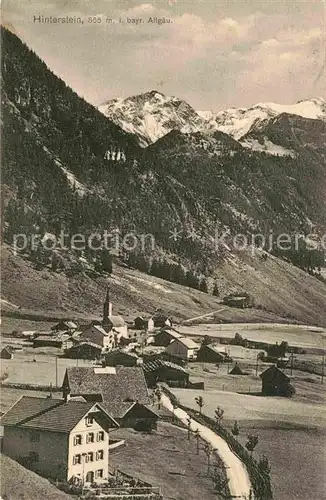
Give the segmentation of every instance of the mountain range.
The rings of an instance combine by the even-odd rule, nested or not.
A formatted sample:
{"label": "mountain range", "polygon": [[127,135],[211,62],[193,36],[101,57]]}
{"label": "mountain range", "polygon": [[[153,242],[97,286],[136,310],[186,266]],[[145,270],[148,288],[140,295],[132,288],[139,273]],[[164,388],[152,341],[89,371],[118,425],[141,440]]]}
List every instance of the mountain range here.
{"label": "mountain range", "polygon": [[[305,300],[313,310],[309,319],[321,323],[321,313],[326,296],[326,285],[308,274],[309,286],[304,285],[306,272],[297,275],[281,261],[280,266],[289,277],[285,291],[278,290],[278,299],[268,296],[274,294],[277,256],[262,266],[262,252],[251,258],[249,249],[241,251],[233,247],[232,238],[239,233],[248,237],[255,233],[310,233],[323,234],[326,228],[325,181],[325,101],[321,98],[307,100],[289,108],[268,104],[255,106],[247,110],[231,110],[214,114],[197,112],[187,103],[175,97],[168,98],[156,90],[126,99],[109,101],[97,109],[83,100],[49,69],[41,59],[8,30],[2,29],[2,137],[4,244],[11,246],[16,234],[58,234],[60,230],[87,235],[108,230],[119,230],[121,238],[131,231],[137,236],[151,233],[155,238],[155,248],[142,251],[120,248],[116,257],[118,265],[127,265],[172,281],[197,287],[198,280],[208,280],[203,290],[213,291],[213,286],[223,294],[239,290],[248,291],[259,305],[282,315],[293,306],[293,315],[302,318],[295,305]],[[98,255],[86,248],[85,252],[61,251],[60,257],[68,274],[98,272]],[[34,254],[29,247],[20,253],[41,270],[52,265],[42,256]],[[216,246],[216,229],[230,234],[223,244]],[[265,271],[266,291],[258,293],[255,285]],[[305,260],[300,266],[314,275],[317,266]],[[308,295],[311,283],[316,283],[310,299]],[[16,293],[8,286],[7,299]],[[281,257],[291,260],[293,255],[289,254]],[[241,275],[241,265],[247,271]],[[292,299],[297,293],[302,298]]]}

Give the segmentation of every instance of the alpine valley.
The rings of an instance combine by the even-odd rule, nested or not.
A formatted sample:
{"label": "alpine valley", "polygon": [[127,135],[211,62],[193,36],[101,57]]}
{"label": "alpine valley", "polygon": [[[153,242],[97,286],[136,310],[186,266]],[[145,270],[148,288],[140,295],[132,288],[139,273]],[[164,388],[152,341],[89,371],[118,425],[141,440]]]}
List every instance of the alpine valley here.
{"label": "alpine valley", "polygon": [[[105,251],[62,249],[44,252],[31,248],[30,241],[22,251],[14,253],[13,242],[17,234],[57,235],[63,230],[71,235],[118,230],[121,238],[132,230],[135,237],[150,234],[155,237],[155,248],[115,249],[113,258],[112,295],[122,306],[140,312],[162,307],[177,319],[194,316],[200,309],[209,312],[215,309],[226,294],[242,292],[251,296],[253,308],[245,314],[271,315],[279,321],[293,320],[326,327],[326,285],[322,273],[324,258],[322,251],[307,249],[307,234],[317,239],[326,232],[326,203],[325,139],[326,101],[322,98],[311,98],[288,106],[271,103],[260,103],[251,107],[216,112],[195,110],[186,102],[176,97],[168,97],[155,90],[123,99],[110,99],[97,109],[83,100],[49,69],[18,37],[2,27],[2,121],[3,277],[2,293],[5,301],[27,309],[82,313],[97,313],[98,296],[104,289],[110,266]],[[234,235],[240,234],[247,238],[254,234],[271,235],[302,234],[299,251],[277,252],[274,247],[259,249],[235,249]],[[228,235],[217,245],[216,235],[221,232]],[[230,308],[229,322],[240,312]]]}

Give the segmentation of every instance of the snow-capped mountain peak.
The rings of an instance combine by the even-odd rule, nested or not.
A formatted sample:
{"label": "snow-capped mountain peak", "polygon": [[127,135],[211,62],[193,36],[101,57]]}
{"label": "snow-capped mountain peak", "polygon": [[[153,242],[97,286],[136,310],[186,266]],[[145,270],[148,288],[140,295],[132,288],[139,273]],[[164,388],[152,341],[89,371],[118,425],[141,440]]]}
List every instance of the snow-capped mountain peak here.
{"label": "snow-capped mountain peak", "polygon": [[195,132],[207,127],[206,121],[201,117],[197,113],[191,106],[184,101],[174,96],[166,96],[157,90],[153,90],[148,92],[123,99],[119,98],[110,100],[99,106],[99,110],[111,120],[120,126],[126,131],[137,135],[142,146],[146,146],[154,142],[165,135],[172,130],[175,129],[185,133]]}

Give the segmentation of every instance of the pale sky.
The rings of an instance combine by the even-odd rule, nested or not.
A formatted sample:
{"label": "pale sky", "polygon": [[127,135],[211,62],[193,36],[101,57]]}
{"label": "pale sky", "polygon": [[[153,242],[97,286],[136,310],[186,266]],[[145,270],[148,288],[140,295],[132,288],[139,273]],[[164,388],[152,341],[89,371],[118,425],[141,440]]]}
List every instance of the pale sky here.
{"label": "pale sky", "polygon": [[[164,0],[143,2],[132,0],[2,0],[2,21],[45,61],[49,68],[89,102],[95,105],[116,97],[125,97],[155,89],[184,99],[196,109],[217,111],[231,107],[246,107],[259,102],[271,101],[284,104],[290,104],[309,97],[326,96],[325,51],[326,0]],[[33,16],[81,16],[85,24],[42,24],[33,22]],[[170,18],[173,22],[160,25],[148,23],[149,17]],[[101,24],[88,24],[89,15],[100,16]],[[142,25],[126,24],[127,18],[143,19]],[[107,23],[106,18],[114,19],[114,24]],[[119,23],[119,17],[126,22]]]}

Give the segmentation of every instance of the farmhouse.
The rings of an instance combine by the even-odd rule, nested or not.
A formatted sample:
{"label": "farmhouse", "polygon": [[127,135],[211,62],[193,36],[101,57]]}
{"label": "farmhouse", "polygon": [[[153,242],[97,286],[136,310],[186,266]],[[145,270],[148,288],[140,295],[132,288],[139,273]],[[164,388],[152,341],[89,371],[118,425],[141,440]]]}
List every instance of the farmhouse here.
{"label": "farmhouse", "polygon": [[225,353],[225,348],[221,348],[212,344],[208,344],[206,345],[202,345],[198,351],[197,356],[197,360],[200,361],[210,363],[219,363],[224,362],[228,360],[228,356],[226,352]]}
{"label": "farmhouse", "polygon": [[154,344],[157,346],[163,346],[165,347],[169,345],[174,340],[182,337],[182,335],[173,329],[169,328],[163,328],[161,331],[156,334],[154,340]]}
{"label": "farmhouse", "polygon": [[146,380],[148,387],[155,387],[158,382],[162,382],[171,383],[176,383],[180,387],[186,387],[189,382],[189,375],[187,371],[181,366],[176,364],[169,361],[161,360],[155,360],[144,363],[143,368]]}
{"label": "farmhouse", "polygon": [[166,347],[165,351],[169,356],[186,360],[195,360],[197,356],[197,353],[200,347],[198,344],[191,339],[186,337],[181,337],[174,340]]}
{"label": "farmhouse", "polygon": [[141,316],[137,316],[139,317],[135,318],[134,323],[135,328],[139,330],[145,330],[149,332],[153,331],[154,327],[154,322],[153,318],[150,317],[148,318]]}
{"label": "farmhouse", "polygon": [[6,346],[1,350],[0,357],[2,359],[12,359],[13,357],[13,351],[11,347],[10,346]]}
{"label": "farmhouse", "polygon": [[85,341],[75,345],[70,348],[67,353],[70,358],[77,359],[88,359],[92,360],[99,359],[101,355],[102,351],[102,347],[96,344],[89,341]]}
{"label": "farmhouse", "polygon": [[172,319],[167,316],[163,314],[159,313],[158,313],[153,317],[154,327],[157,328],[162,328],[166,326],[172,327]]}
{"label": "farmhouse", "polygon": [[142,359],[138,357],[136,353],[119,350],[115,350],[106,354],[105,358],[105,362],[106,366],[117,366],[119,365],[129,367],[136,366],[142,363]]}
{"label": "farmhouse", "polygon": [[90,342],[99,346],[105,349],[111,349],[117,342],[117,336],[113,333],[108,333],[102,326],[98,325],[91,324],[86,327],[82,332],[78,338],[83,342],[84,341]]}
{"label": "farmhouse", "polygon": [[71,367],[67,368],[62,386],[64,399],[70,396],[82,396],[88,401],[107,402],[105,403],[116,402],[138,402],[142,404],[149,404],[149,395],[142,367],[128,367],[118,366],[116,367]]}
{"label": "farmhouse", "polygon": [[60,322],[53,326],[52,326],[51,330],[57,332],[62,331],[66,331],[71,333],[77,329],[77,324],[72,321],[60,321]]}
{"label": "farmhouse", "polygon": [[146,405],[135,402],[111,402],[111,403],[102,403],[103,408],[107,410],[110,415],[118,422],[120,427],[131,428],[144,431],[155,429],[157,426],[157,422],[160,416],[155,411]]}
{"label": "farmhouse", "polygon": [[63,400],[22,396],[8,411],[2,418],[1,424],[4,428],[3,447],[4,453],[15,460],[25,463],[36,472],[45,476],[68,481],[74,478],[83,483],[103,482],[108,476],[109,450],[109,432],[118,427],[118,423],[99,404],[92,402],[71,401],[67,403]]}
{"label": "farmhouse", "polygon": [[290,387],[290,378],[281,370],[274,365],[273,365],[259,375],[262,380],[262,393],[267,396],[284,396],[288,395],[288,391]]}

